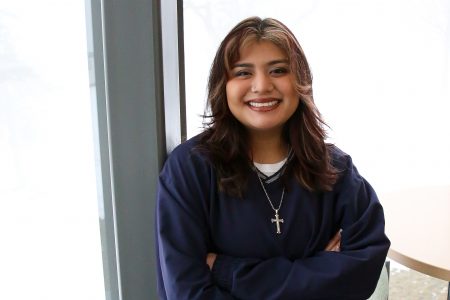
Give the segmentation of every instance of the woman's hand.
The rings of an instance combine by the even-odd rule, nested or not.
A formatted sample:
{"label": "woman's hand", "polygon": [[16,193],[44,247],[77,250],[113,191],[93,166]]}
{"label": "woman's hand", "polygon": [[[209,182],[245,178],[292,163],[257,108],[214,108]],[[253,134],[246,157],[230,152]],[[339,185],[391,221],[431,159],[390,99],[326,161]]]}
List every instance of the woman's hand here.
{"label": "woman's hand", "polygon": [[217,254],[213,253],[208,253],[207,255],[206,262],[208,265],[210,269],[211,271],[212,269],[212,268],[217,256]]}
{"label": "woman's hand", "polygon": [[325,249],[325,251],[339,252],[340,250],[341,235],[342,229],[338,231],[334,237],[330,240]]}

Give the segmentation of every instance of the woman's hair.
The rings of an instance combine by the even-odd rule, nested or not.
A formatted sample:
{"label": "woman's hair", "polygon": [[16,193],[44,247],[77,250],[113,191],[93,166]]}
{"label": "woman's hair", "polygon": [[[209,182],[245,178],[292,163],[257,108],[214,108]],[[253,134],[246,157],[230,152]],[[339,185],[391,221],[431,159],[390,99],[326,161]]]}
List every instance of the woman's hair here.
{"label": "woman's hair", "polygon": [[337,171],[332,165],[328,146],[325,142],[326,134],[324,127],[326,125],[321,118],[320,114],[313,101],[312,84],[312,77],[307,60],[299,43],[291,31],[283,24],[275,19],[267,18],[251,17],[242,21],[233,28],[224,39],[219,47],[211,67],[208,84],[207,111],[204,116],[204,124],[206,129],[202,134],[198,149],[207,154],[218,175],[218,184],[221,191],[233,196],[242,197],[247,185],[252,163],[249,153],[249,147],[246,129],[232,114],[227,104],[226,87],[229,72],[235,62],[239,60],[240,49],[254,42],[267,41],[271,42],[283,50],[288,57],[290,69],[294,76],[296,89],[299,95],[299,104],[295,112],[286,123],[283,130],[283,137],[292,148],[294,155],[283,176],[288,176],[293,174],[302,186],[311,191],[323,191],[330,190],[337,179]]}

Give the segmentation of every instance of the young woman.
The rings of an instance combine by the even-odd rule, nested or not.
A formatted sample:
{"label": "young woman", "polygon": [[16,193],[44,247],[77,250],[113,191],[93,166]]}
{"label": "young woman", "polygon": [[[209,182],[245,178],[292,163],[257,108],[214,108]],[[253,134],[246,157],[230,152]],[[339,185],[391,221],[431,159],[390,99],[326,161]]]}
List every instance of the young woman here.
{"label": "young woman", "polygon": [[304,54],[298,42],[289,29],[277,20],[253,17],[242,21],[233,28],[220,45],[211,68],[208,87],[209,121],[204,132],[180,145],[170,155],[160,176],[157,209],[158,286],[161,299],[347,299],[367,299],[375,289],[390,243],[384,232],[383,210],[372,187],[358,172],[349,156],[336,147],[325,142],[324,123],[313,101],[311,73]]}

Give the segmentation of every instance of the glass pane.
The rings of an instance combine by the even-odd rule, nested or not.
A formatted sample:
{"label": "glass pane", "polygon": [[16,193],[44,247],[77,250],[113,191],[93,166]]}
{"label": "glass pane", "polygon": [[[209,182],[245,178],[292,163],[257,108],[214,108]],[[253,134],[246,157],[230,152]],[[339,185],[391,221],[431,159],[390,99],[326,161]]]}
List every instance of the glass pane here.
{"label": "glass pane", "polygon": [[[184,0],[186,74],[187,128],[189,138],[199,132],[202,126],[201,115],[204,111],[206,85],[209,68],[218,45],[229,30],[239,21],[248,16],[274,17],[282,21],[295,33],[307,56],[314,76],[314,94],[316,103],[330,127],[330,140],[352,156],[361,173],[380,191],[386,191],[419,186],[450,184],[450,178],[446,173],[450,166],[450,100],[449,72],[450,68],[450,2],[445,0],[427,1],[337,1],[333,0],[313,1],[288,0],[275,2],[269,0],[247,1],[224,1]],[[202,37],[200,48],[198,37]]]}
{"label": "glass pane", "polygon": [[0,11],[0,126],[0,234],[1,238],[0,273],[0,299],[77,299],[105,299],[101,253],[96,189],[95,168],[86,45],[84,1],[27,1],[3,0]]}

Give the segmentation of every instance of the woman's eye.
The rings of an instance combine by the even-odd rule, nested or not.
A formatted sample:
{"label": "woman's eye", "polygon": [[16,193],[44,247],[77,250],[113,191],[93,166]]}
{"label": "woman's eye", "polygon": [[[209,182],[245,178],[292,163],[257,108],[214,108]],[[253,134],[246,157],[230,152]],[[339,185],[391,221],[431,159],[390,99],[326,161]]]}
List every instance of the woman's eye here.
{"label": "woman's eye", "polygon": [[238,77],[242,77],[249,76],[250,74],[250,72],[244,70],[240,70],[240,71],[235,72],[235,76]]}
{"label": "woman's eye", "polygon": [[272,74],[276,74],[276,75],[280,74],[284,74],[288,73],[288,69],[287,68],[283,68],[279,67],[281,68],[276,68],[271,71]]}

